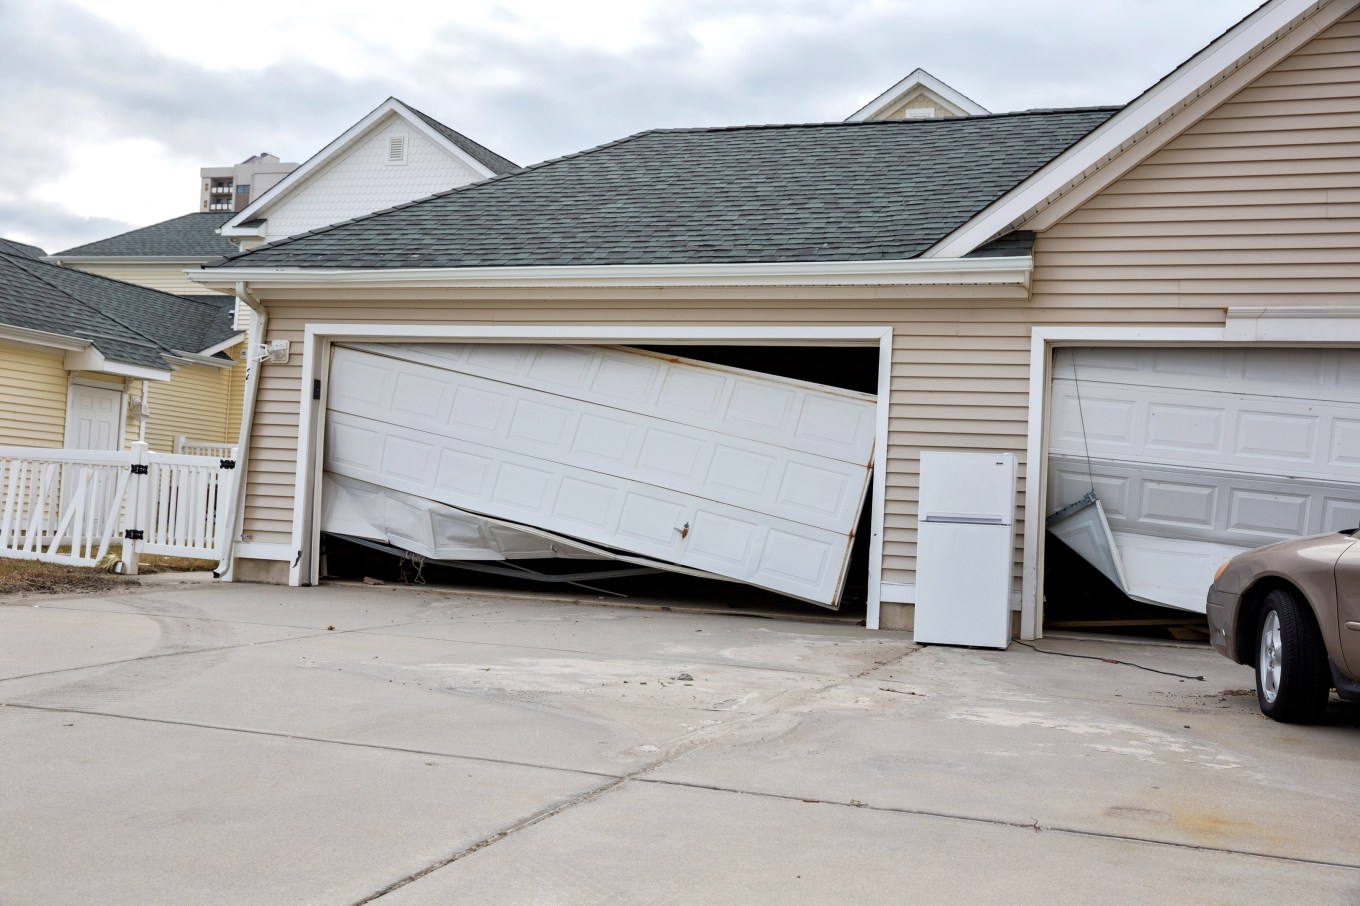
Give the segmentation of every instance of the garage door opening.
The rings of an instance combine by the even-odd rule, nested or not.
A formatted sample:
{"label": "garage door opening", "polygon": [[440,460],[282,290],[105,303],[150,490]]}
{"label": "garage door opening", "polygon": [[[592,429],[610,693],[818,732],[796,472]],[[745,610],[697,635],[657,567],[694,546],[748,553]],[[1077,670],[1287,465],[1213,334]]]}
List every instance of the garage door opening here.
{"label": "garage door opening", "polygon": [[[465,587],[508,587],[583,597],[619,596],[696,606],[817,613],[864,619],[869,593],[872,483],[879,347],[703,346],[600,347],[541,344],[352,344],[334,347],[327,404],[321,522],[325,574],[338,577],[449,582]],[[576,586],[541,581],[565,573],[588,575]]]}
{"label": "garage door opening", "polygon": [[1360,353],[1354,350],[1248,347],[1147,347],[1072,347],[1055,350],[1047,459],[1047,540],[1045,556],[1045,626],[1051,628],[1169,626],[1187,634],[1202,628],[1205,594],[1219,564],[1237,553],[1267,544],[1348,527],[1360,519],[1360,458],[1353,453],[1360,436],[1360,406],[1353,389],[1360,374]]}

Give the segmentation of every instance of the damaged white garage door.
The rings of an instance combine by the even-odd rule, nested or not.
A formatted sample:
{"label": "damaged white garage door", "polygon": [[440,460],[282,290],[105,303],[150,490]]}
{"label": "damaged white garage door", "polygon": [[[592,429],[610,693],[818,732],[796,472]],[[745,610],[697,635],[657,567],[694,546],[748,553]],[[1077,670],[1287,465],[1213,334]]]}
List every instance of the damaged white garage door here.
{"label": "damaged white garage door", "polygon": [[[1136,600],[1200,612],[1218,564],[1238,552],[1277,541],[1354,527],[1360,519],[1360,351],[1335,349],[1140,349],[1063,349],[1055,355],[1048,491],[1050,529]],[[1100,506],[1071,506],[1093,491]]]}
{"label": "damaged white garage door", "polygon": [[[334,349],[327,407],[325,471],[395,494],[412,495],[513,526],[522,526],[591,548],[598,546],[763,587],[826,606],[838,604],[854,534],[869,482],[874,443],[874,396],[640,351],[605,347],[490,344],[358,344]],[[332,526],[323,512],[322,531],[343,531]]]}

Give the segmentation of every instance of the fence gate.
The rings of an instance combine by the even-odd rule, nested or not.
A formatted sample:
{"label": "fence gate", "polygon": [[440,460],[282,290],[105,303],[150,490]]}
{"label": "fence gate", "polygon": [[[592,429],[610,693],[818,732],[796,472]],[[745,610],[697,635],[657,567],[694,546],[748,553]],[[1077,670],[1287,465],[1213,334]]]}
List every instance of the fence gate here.
{"label": "fence gate", "polygon": [[92,567],[107,555],[114,542],[119,541],[125,573],[135,574],[140,553],[218,559],[224,555],[226,515],[234,502],[235,463],[232,458],[154,453],[142,442],[125,452],[0,448],[0,556]]}

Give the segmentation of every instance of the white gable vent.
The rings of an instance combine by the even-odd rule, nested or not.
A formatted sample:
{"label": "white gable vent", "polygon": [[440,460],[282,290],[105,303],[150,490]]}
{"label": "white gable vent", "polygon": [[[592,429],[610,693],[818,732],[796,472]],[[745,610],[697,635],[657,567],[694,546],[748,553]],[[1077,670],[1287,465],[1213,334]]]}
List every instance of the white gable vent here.
{"label": "white gable vent", "polygon": [[926,107],[924,108],[913,108],[905,110],[903,115],[904,119],[932,119],[936,117],[936,108]]}
{"label": "white gable vent", "polygon": [[406,163],[406,156],[407,144],[405,135],[394,135],[389,137],[388,146],[387,163],[392,164]]}

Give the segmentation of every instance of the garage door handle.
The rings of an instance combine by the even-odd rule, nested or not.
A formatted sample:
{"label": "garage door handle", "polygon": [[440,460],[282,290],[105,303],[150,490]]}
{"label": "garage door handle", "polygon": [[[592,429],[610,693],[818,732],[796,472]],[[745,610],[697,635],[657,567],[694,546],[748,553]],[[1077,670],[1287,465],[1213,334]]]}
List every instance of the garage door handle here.
{"label": "garage door handle", "polygon": [[675,529],[680,535],[682,539],[686,538],[690,529],[688,521],[682,528],[677,527]]}

